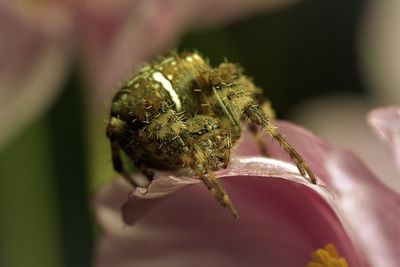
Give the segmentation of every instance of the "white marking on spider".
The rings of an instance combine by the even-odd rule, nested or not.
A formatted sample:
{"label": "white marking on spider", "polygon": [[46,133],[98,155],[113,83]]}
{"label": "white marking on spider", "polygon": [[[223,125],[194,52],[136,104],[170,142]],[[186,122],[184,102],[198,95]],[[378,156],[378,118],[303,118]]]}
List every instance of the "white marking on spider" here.
{"label": "white marking on spider", "polygon": [[167,90],[170,95],[172,99],[175,104],[177,110],[179,111],[181,108],[181,103],[179,98],[176,92],[173,88],[171,82],[160,72],[154,72],[152,76],[154,80],[158,82],[162,85],[165,90]]}

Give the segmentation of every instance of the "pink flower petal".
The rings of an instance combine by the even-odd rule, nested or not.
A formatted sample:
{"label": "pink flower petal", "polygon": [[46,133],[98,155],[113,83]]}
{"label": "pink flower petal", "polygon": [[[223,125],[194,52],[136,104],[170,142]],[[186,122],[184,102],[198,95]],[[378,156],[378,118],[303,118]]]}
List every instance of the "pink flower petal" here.
{"label": "pink flower petal", "polygon": [[[112,53],[113,46],[119,32],[126,22],[127,18],[131,15],[131,10],[135,10],[140,1],[118,0],[113,1],[91,0],[79,2],[75,9],[76,21],[76,33],[80,42],[82,61],[82,67],[88,88],[90,88],[90,99],[92,106],[98,109],[99,107],[104,108],[104,93],[99,90],[99,82],[103,74],[104,67],[109,65],[109,54]],[[113,83],[106,91],[113,91],[111,89],[115,87]]]}
{"label": "pink flower petal", "polygon": [[[98,244],[96,266],[229,266],[303,266],[308,262],[311,252],[329,242],[333,242],[351,266],[366,266],[364,262],[350,241],[332,206],[332,195],[323,188],[306,183],[292,165],[269,159],[255,158],[238,159],[229,170],[221,171],[217,176],[226,178],[222,181],[239,211],[241,217],[236,220],[214,200],[202,184],[187,186],[187,177],[171,179],[172,186],[159,182],[165,186],[150,187],[148,193],[153,197],[159,197],[159,191],[173,189],[174,193],[160,199],[138,199],[143,196],[136,191],[123,208],[125,221],[134,225],[127,227],[118,214],[124,201],[122,195],[126,189],[120,184],[114,183],[97,195],[95,202],[98,218],[105,233]],[[184,190],[177,191],[177,184],[185,186]],[[196,182],[192,179],[189,183]]]}
{"label": "pink flower petal", "polygon": [[[329,180],[323,163],[325,155],[333,149],[331,146],[307,130],[287,121],[276,121],[275,124],[280,132],[284,135],[291,145],[299,152],[315,174],[319,177],[321,182],[326,182]],[[235,148],[235,153],[244,156],[260,155],[261,153],[259,147],[254,138],[251,137],[251,133],[245,129],[242,137]],[[285,151],[280,147],[278,143],[274,141],[268,136],[264,136],[263,138],[266,142],[268,155],[273,158],[285,161],[293,164],[293,162]]]}
{"label": "pink flower petal", "polygon": [[[365,252],[372,266],[399,266],[400,228],[400,196],[384,185],[353,155],[347,152],[338,152],[326,143],[308,131],[291,123],[277,121],[276,125],[303,157],[312,169],[327,186],[332,189],[337,198],[338,216],[346,223],[346,227],[352,237]],[[383,124],[376,128],[381,129],[385,136],[392,138],[396,131],[396,109],[390,108],[374,114],[382,119],[377,121]],[[237,149],[237,153],[259,153],[257,145],[253,139],[245,138]],[[267,147],[270,156],[291,162],[286,153],[273,142]],[[368,240],[378,240],[372,243]],[[378,124],[375,119],[374,124]],[[388,124],[384,123],[387,119]]]}
{"label": "pink flower petal", "polygon": [[400,266],[400,196],[395,193],[379,182],[363,163],[350,153],[342,152],[332,152],[326,159],[326,167],[332,178],[330,186],[336,191],[340,216],[348,229],[350,229],[349,233],[352,238],[363,251],[371,266],[378,266],[393,267]]}
{"label": "pink flower petal", "polygon": [[[276,177],[293,181],[306,186],[312,186],[308,180],[299,174],[297,168],[290,164],[270,158],[256,157],[238,157],[233,159],[230,164],[229,168],[215,172],[218,177],[245,176]],[[143,199],[149,199],[162,197],[175,192],[189,185],[202,182],[197,177],[193,176],[187,176],[183,175],[177,176],[176,173],[170,172],[157,172],[158,174],[154,180],[150,185],[148,189],[138,187],[133,193],[133,196]],[[317,186],[313,188],[323,195],[326,194],[322,189],[322,187]]]}
{"label": "pink flower petal", "polygon": [[42,14],[31,14],[17,8],[15,3],[0,2],[0,37],[1,41],[0,62],[0,124],[3,128],[0,132],[0,147],[23,127],[42,114],[58,94],[60,85],[63,81],[70,51],[69,41],[63,38],[69,30],[68,20],[65,14],[56,6],[49,7],[49,11]]}
{"label": "pink flower petal", "polygon": [[391,107],[381,108],[372,110],[369,114],[367,120],[370,125],[379,138],[387,145],[391,152],[394,160],[399,170],[400,170],[400,107],[396,106]]}
{"label": "pink flower petal", "polygon": [[[320,139],[304,129],[286,122],[277,122],[279,129],[304,158],[320,179],[320,185],[311,185],[300,176],[294,165],[271,159],[238,157],[232,161],[230,168],[216,173],[223,179],[224,185],[241,216],[237,221],[232,220],[227,211],[223,210],[201,185],[187,186],[199,182],[194,177],[176,176],[164,173],[155,180],[146,192],[142,189],[135,191],[123,207],[123,218],[132,228],[125,228],[122,218],[114,218],[118,212],[113,213],[113,224],[102,224],[105,233],[98,246],[97,266],[133,264],[137,265],[158,264],[163,266],[182,265],[196,266],[197,262],[218,266],[264,266],[269,263],[281,266],[302,266],[307,262],[308,254],[322,243],[333,242],[351,266],[367,266],[366,262],[360,255],[359,248],[371,266],[399,266],[400,228],[400,196],[385,186],[352,154],[335,150]],[[258,155],[259,150],[253,139],[246,132],[236,148],[236,153],[242,155]],[[277,144],[267,139],[269,155],[291,161]],[[97,200],[98,210],[119,210],[124,202],[120,199],[112,205],[98,205],[102,202]],[[114,194],[110,191],[108,198],[112,199]],[[101,222],[102,213],[98,213]],[[106,197],[99,195],[100,200]]]}

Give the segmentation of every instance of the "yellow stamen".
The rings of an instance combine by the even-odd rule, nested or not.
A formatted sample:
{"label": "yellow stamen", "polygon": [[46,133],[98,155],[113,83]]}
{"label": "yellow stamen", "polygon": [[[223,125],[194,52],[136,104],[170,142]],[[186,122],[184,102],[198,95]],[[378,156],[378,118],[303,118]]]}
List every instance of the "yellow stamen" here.
{"label": "yellow stamen", "polygon": [[340,256],[334,245],[330,243],[328,243],[322,248],[317,249],[311,256],[312,260],[305,266],[307,267],[348,267],[348,264],[344,258]]}

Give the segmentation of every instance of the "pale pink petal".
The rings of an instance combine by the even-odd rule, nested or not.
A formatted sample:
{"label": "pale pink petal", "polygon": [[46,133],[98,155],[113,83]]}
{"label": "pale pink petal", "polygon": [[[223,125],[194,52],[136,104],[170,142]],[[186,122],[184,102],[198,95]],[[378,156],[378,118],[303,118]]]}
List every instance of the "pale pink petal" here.
{"label": "pale pink petal", "polygon": [[42,114],[58,94],[60,86],[63,81],[69,57],[70,47],[67,39],[69,28],[68,19],[60,8],[52,6],[48,12],[36,10],[45,13],[32,14],[15,6],[13,2],[8,3],[0,2],[0,40],[0,122],[1,127],[0,136],[0,146],[31,121]]}
{"label": "pale pink petal", "polygon": [[[287,122],[277,122],[279,129],[303,156],[320,179],[319,185],[312,185],[299,175],[294,165],[275,160],[262,158],[244,158],[236,156],[229,169],[217,172],[223,183],[240,213],[240,219],[235,223],[227,211],[222,209],[201,184],[191,186],[187,184],[199,183],[196,178],[163,174],[154,181],[147,192],[143,189],[135,191],[122,208],[124,221],[132,226],[128,229],[121,217],[115,218],[122,207],[121,194],[116,192],[120,200],[99,205],[101,199],[113,199],[114,192],[106,197],[99,195],[97,203],[102,210],[119,210],[112,215],[114,224],[103,224],[104,234],[98,246],[97,266],[106,266],[114,262],[118,266],[135,263],[139,266],[148,264],[181,265],[197,266],[197,262],[220,266],[264,266],[269,263],[281,266],[303,266],[307,259],[305,252],[323,239],[326,244],[330,239],[353,266],[367,266],[358,252],[359,248],[371,266],[399,266],[400,228],[400,196],[385,186],[354,156],[347,152],[339,152],[306,130]],[[248,131],[235,150],[238,155],[257,155],[260,151],[252,139],[246,138]],[[275,142],[268,141],[268,151],[271,156],[279,157],[290,162],[289,158]],[[98,213],[98,218],[102,221],[102,213]],[[329,186],[329,190],[320,184]]]}
{"label": "pale pink petal", "polygon": [[[305,183],[303,177],[299,176],[292,165],[269,159],[249,158],[238,159],[230,169],[219,173],[219,178],[231,176],[222,180],[224,186],[229,193],[240,214],[240,218],[236,220],[214,200],[202,184],[187,186],[185,177],[172,179],[172,187],[162,181],[163,187],[150,188],[148,194],[157,197],[159,191],[175,188],[173,194],[155,199],[138,199],[143,195],[135,193],[125,205],[123,211],[125,219],[131,226],[124,224],[118,213],[128,197],[125,187],[115,182],[98,194],[95,202],[98,217],[104,232],[98,244],[96,256],[96,266],[279,266],[303,266],[308,262],[311,252],[328,242],[333,242],[352,266],[366,266],[364,262],[346,234],[332,206],[332,195],[323,188]],[[184,190],[175,191],[179,180],[183,181]]]}
{"label": "pale pink petal", "polygon": [[[376,109],[370,112],[368,116],[368,121],[370,125],[378,136],[387,146],[390,150],[392,154],[394,161],[400,171],[400,106],[394,106],[390,107]],[[400,183],[400,180],[397,181]]]}
{"label": "pale pink petal", "polygon": [[[291,164],[270,158],[258,157],[236,157],[231,161],[229,168],[215,172],[218,177],[245,176],[273,177],[277,177],[290,180],[306,186],[313,186],[308,180],[299,174],[297,168]],[[138,188],[133,192],[133,196],[143,199],[149,199],[162,197],[168,195],[186,187],[188,185],[199,183],[201,182],[197,177],[193,176],[181,175],[177,176],[176,173],[158,172],[156,178],[150,185],[148,189]],[[312,187],[328,199],[328,196],[321,186]]]}
{"label": "pale pink petal", "polygon": [[[93,0],[85,0],[75,6],[76,25],[76,32],[80,45],[80,56],[86,85],[90,89],[88,92],[88,98],[92,104],[98,108],[104,109],[104,98],[100,98],[99,90],[98,86],[99,82],[102,78],[102,72],[105,66],[109,66],[108,58],[116,37],[130,15],[131,11],[135,9],[140,1],[118,0],[113,1]],[[112,89],[114,85],[107,89]]]}
{"label": "pale pink petal", "polygon": [[347,152],[332,152],[326,159],[326,167],[331,178],[330,187],[336,192],[340,216],[345,224],[346,228],[350,229],[349,233],[352,238],[363,251],[371,266],[378,266],[393,267],[400,266],[400,196],[379,182],[363,163],[358,160],[355,156]]}
{"label": "pale pink petal", "polygon": [[[299,152],[321,180],[335,192],[337,199],[339,217],[345,222],[351,236],[365,252],[372,266],[399,266],[400,228],[400,204],[399,195],[381,183],[354,155],[343,152],[338,152],[316,136],[304,129],[291,123],[277,121],[277,125],[279,129]],[[277,144],[270,144],[268,151],[272,157],[276,157],[290,162],[289,158]],[[245,138],[243,147],[251,147],[250,142],[255,142]],[[397,117],[391,112],[390,118]],[[255,151],[253,146],[252,151]]]}
{"label": "pale pink petal", "polygon": [[[287,121],[275,121],[275,125],[277,126],[279,131],[283,134],[290,143],[301,155],[316,175],[320,178],[321,182],[327,182],[328,178],[326,172],[323,162],[324,162],[324,156],[333,149],[331,146],[321,139],[305,129]],[[237,155],[247,156],[262,155],[259,147],[254,138],[251,137],[251,133],[246,129],[244,129],[242,136],[234,150]],[[293,162],[285,151],[281,148],[277,142],[273,141],[270,137],[265,135],[263,138],[265,140],[267,147],[267,152],[270,157],[288,162],[293,164]]]}

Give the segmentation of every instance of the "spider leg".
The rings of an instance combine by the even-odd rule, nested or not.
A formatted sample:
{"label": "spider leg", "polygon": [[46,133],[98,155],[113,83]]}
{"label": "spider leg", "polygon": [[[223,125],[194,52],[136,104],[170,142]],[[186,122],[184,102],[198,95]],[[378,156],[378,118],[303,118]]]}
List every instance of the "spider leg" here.
{"label": "spider leg", "polygon": [[115,117],[111,117],[109,124],[108,123],[106,134],[110,141],[113,169],[121,175],[128,183],[134,187],[137,187],[138,185],[131,177],[127,171],[125,169],[122,162],[121,155],[122,150],[119,143],[117,139],[118,134],[119,134],[124,126],[124,124],[122,121]]}
{"label": "spider leg", "polygon": [[297,151],[293,148],[281,133],[279,133],[277,129],[273,124],[270,119],[258,106],[254,104],[250,104],[244,108],[243,112],[251,122],[262,127],[266,132],[269,135],[280,144],[281,147],[287,152],[290,157],[295,163],[300,173],[304,176],[308,175],[312,183],[315,184],[318,182],[314,174]]}
{"label": "spider leg", "polygon": [[[238,218],[239,216],[237,211],[234,206],[230,200],[228,195],[222,186],[218,179],[213,172],[209,170],[201,163],[196,166],[191,166],[191,168],[195,173],[202,181],[210,192],[219,203],[224,207],[228,208],[230,212],[234,218]],[[193,155],[198,163],[201,162],[205,163],[201,155],[201,152],[197,151]]]}
{"label": "spider leg", "polygon": [[268,155],[267,145],[265,141],[262,138],[262,136],[259,130],[256,125],[252,124],[250,124],[249,127],[249,129],[258,145],[261,151],[261,153],[262,155],[267,157]]}
{"label": "spider leg", "polygon": [[112,162],[114,170],[120,174],[128,183],[134,187],[140,186],[131,178],[131,177],[129,173],[125,170],[123,165],[122,162],[120,153],[122,152],[122,151],[119,144],[117,140],[113,141],[110,141],[112,158]]}
{"label": "spider leg", "polygon": [[184,161],[195,173],[202,181],[213,196],[222,206],[227,208],[233,216],[235,218],[239,218],[238,213],[229,198],[228,195],[222,186],[219,180],[212,171],[210,171],[208,167],[207,169],[208,159],[201,149],[197,148],[195,144],[195,140],[191,140],[192,144],[191,148],[191,152],[186,155],[190,158],[184,157]]}
{"label": "spider leg", "polygon": [[229,197],[223,188],[218,179],[214,174],[215,173],[207,171],[207,176],[203,175],[199,176],[208,189],[221,205],[228,208],[234,218],[238,218],[239,216],[238,212],[237,211],[230,200]]}

